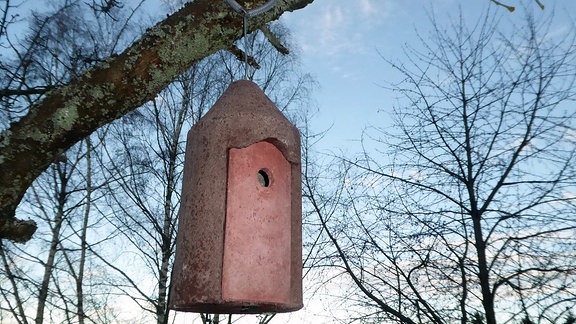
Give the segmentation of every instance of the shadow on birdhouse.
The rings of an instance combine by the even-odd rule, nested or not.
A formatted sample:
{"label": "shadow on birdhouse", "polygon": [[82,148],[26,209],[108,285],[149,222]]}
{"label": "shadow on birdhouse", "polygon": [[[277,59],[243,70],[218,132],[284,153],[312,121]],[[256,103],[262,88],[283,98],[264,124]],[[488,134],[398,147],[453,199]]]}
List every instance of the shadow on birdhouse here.
{"label": "shadow on birdhouse", "polygon": [[188,133],[175,261],[172,277],[169,305],[173,310],[209,313],[254,313],[295,311],[302,308],[301,206],[301,176],[300,139],[298,131],[262,91],[257,85],[249,80],[233,82],[211,109]]}

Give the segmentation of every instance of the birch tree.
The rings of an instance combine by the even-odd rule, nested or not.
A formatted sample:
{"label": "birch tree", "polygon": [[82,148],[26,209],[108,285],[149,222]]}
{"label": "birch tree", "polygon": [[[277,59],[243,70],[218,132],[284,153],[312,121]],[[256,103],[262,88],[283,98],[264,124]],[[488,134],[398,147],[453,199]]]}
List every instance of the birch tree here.
{"label": "birch tree", "polygon": [[[25,246],[12,244],[5,240],[1,247],[3,266],[0,272],[7,277],[11,289],[4,290],[1,301],[3,317],[23,323],[58,322],[62,320],[83,323],[88,317],[93,322],[110,320],[106,307],[107,289],[102,287],[98,272],[103,268],[93,259],[91,251],[98,250],[98,245],[108,237],[99,230],[102,218],[95,210],[94,206],[102,196],[100,189],[107,180],[100,171],[93,168],[93,159],[98,153],[102,138],[93,136],[86,138],[66,152],[57,156],[47,170],[33,184],[23,202],[24,214],[41,221],[38,240]],[[31,36],[23,39],[22,48],[12,48],[20,57],[21,61],[3,61],[3,67],[12,66],[12,72],[4,82],[17,88],[20,94],[2,92],[4,106],[2,111],[9,122],[18,119],[27,103],[34,103],[48,90],[63,84],[76,77],[94,61],[98,61],[122,41],[122,28],[116,33],[99,33],[90,29],[91,24],[118,25],[126,27],[129,23],[130,11],[127,16],[116,15],[114,19],[105,17],[99,19],[92,11],[85,11],[78,2],[65,1],[61,3],[50,3],[54,7],[43,13],[36,13],[31,21]]]}

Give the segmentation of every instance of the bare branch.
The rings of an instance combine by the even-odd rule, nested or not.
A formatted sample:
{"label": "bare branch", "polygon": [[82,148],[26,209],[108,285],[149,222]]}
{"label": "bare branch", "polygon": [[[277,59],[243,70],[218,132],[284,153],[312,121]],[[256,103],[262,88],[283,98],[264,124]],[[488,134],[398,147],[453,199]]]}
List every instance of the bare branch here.
{"label": "bare branch", "polygon": [[246,59],[249,65],[256,69],[260,69],[260,66],[257,61],[254,57],[246,54],[243,50],[239,48],[235,45],[234,45],[228,49],[228,53],[229,52],[235,56],[238,60],[243,62],[245,59],[245,55],[247,55]]}
{"label": "bare branch", "polygon": [[260,29],[263,33],[265,36],[274,47],[279,52],[285,55],[287,55],[290,53],[288,49],[282,44],[280,40],[270,29],[267,25],[263,25]]}

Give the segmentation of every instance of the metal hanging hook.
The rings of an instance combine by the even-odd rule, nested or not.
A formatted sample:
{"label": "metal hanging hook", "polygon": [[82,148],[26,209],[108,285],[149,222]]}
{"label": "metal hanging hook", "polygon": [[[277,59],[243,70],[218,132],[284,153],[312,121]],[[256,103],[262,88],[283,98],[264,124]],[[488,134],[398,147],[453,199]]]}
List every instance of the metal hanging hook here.
{"label": "metal hanging hook", "polygon": [[252,18],[261,14],[269,10],[274,6],[277,1],[278,0],[270,0],[262,6],[248,10],[247,10],[242,6],[239,4],[234,0],[225,0],[232,8],[235,11],[247,18]]}

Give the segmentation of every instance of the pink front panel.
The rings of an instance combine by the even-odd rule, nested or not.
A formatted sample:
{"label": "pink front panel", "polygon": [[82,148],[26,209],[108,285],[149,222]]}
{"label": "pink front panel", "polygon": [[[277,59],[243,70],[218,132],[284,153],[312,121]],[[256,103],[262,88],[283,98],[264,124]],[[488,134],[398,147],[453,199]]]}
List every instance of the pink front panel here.
{"label": "pink front panel", "polygon": [[236,301],[272,303],[290,303],[291,261],[291,173],[290,164],[273,144],[266,142],[259,142],[245,148],[229,150],[227,190],[227,200],[222,281],[222,299],[228,301]]}

